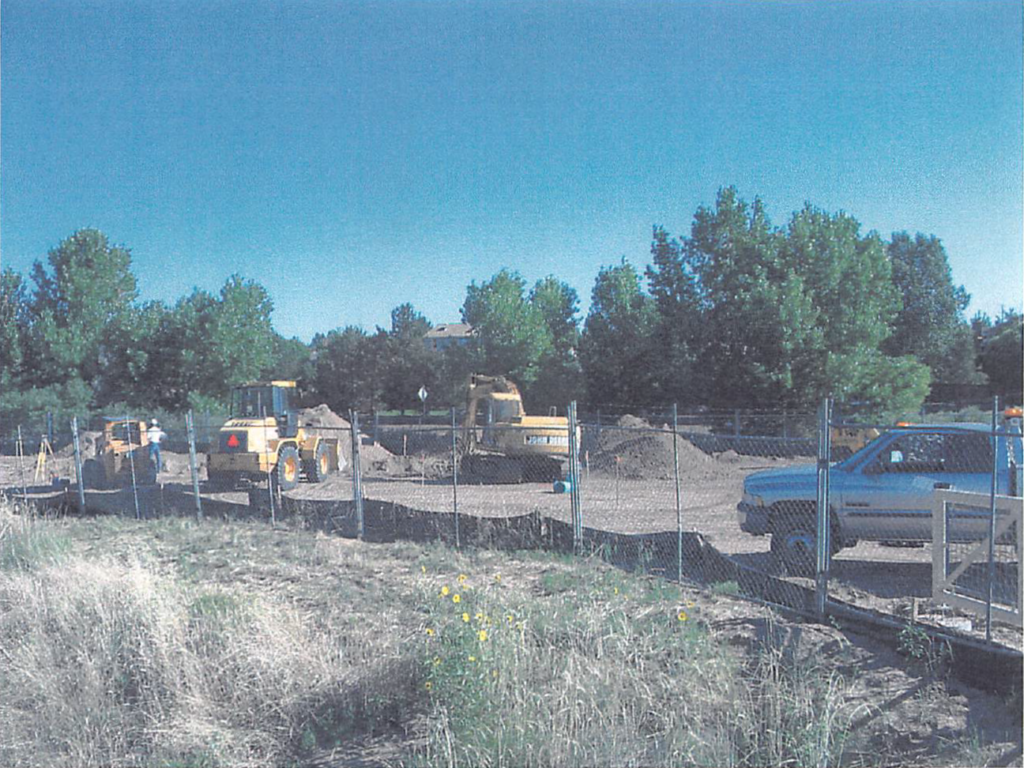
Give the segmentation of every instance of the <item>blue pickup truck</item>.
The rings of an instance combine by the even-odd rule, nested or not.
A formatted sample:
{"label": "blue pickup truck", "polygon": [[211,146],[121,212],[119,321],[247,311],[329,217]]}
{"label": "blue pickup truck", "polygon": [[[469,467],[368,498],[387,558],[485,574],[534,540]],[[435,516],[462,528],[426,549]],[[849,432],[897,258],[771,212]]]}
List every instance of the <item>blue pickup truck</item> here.
{"label": "blue pickup truck", "polygon": [[[938,488],[990,494],[992,467],[992,426],[980,424],[938,424],[897,427],[889,430],[841,462],[832,465],[830,473],[830,538],[832,554],[863,541],[918,545],[932,540],[932,496]],[[743,498],[738,507],[739,528],[752,535],[771,535],[771,551],[792,575],[813,574],[816,548],[817,470],[815,464],[757,472],[745,478]],[[996,432],[997,492],[1002,495],[1020,496],[1022,459],[1019,420],[1010,420]],[[961,538],[978,539],[987,535],[987,514],[967,512],[957,529]]]}

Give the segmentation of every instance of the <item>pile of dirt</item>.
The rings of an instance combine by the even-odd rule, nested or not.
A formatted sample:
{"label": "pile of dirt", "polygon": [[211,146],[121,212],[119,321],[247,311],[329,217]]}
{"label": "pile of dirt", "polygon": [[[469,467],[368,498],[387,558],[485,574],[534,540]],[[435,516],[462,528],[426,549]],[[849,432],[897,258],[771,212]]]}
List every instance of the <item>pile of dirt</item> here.
{"label": "pile of dirt", "polygon": [[[180,453],[163,450],[161,452],[161,459],[163,466],[161,472],[162,476],[183,476],[187,477],[191,475],[190,458],[188,453]],[[197,452],[196,456],[197,466],[200,470],[206,466],[207,455],[202,452]]]}
{"label": "pile of dirt", "polygon": [[[96,453],[96,446],[98,441],[102,435],[102,431],[79,431],[79,440],[80,452],[83,459],[94,457]],[[74,456],[74,444],[71,442],[54,452],[55,456],[65,458]]]}
{"label": "pile of dirt", "polygon": [[314,428],[311,432],[316,433],[315,428],[322,427],[324,436],[337,436],[337,430],[348,430],[352,427],[348,421],[335,413],[325,404],[321,404],[315,407],[298,410],[298,422],[300,426]]}
{"label": "pile of dirt", "polygon": [[[643,419],[628,414],[621,417],[614,426],[604,428],[583,446],[591,471],[617,474],[624,479],[647,480],[672,478],[674,474],[673,437],[668,427],[654,427]],[[685,473],[697,467],[714,461],[710,456],[685,439],[677,440],[680,472]]]}
{"label": "pile of dirt", "polygon": [[378,432],[379,442],[395,455],[407,457],[440,456],[449,456],[451,451],[451,433],[449,427],[409,425],[382,427]]}

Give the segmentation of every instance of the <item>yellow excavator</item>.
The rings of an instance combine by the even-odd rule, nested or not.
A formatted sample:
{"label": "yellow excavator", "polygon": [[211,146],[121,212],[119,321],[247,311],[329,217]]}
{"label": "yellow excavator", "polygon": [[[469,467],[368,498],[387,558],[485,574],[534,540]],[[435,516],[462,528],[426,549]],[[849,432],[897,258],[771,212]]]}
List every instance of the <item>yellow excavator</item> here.
{"label": "yellow excavator", "polygon": [[[567,418],[557,416],[553,408],[548,416],[526,416],[518,387],[506,377],[472,374],[469,378],[465,414],[462,425],[460,475],[466,482],[494,483],[551,482],[562,478],[564,466],[569,456],[569,424]],[[581,437],[577,426],[577,446]]]}

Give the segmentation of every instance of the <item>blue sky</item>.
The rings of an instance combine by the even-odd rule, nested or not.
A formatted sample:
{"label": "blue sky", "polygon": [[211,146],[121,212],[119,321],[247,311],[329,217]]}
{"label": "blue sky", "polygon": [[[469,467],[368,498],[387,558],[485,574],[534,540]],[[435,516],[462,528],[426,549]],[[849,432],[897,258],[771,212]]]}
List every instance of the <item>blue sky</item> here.
{"label": "blue sky", "polygon": [[0,6],[0,227],[3,265],[23,272],[76,229],[92,225],[131,250],[142,297],[172,301],[199,287],[216,291],[233,271],[262,282],[275,301],[274,327],[303,339],[345,324],[388,325],[390,308],[408,300],[435,322],[456,321],[468,282],[485,280],[506,265],[532,282],[551,273],[575,286],[585,311],[598,268],[626,257],[639,267],[647,263],[652,223],[686,235],[698,205],[712,205],[719,187],[734,184],[744,198],[763,197],[774,224],[783,224],[806,201],[832,212],[844,210],[887,238],[898,229],[935,235],[946,245],[955,279],[974,296],[968,313],[1022,306],[1024,219],[1022,9],[1019,1],[789,2],[122,2],[6,0]]}

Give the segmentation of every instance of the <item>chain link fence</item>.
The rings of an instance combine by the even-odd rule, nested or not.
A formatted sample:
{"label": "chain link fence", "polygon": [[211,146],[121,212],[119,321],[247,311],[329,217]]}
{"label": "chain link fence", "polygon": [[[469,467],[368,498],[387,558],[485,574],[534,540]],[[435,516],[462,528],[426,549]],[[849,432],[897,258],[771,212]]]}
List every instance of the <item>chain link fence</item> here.
{"label": "chain link fence", "polygon": [[[671,579],[690,579],[822,616],[831,611],[856,609],[897,622],[920,622],[1019,647],[1021,606],[1021,436],[1019,419],[998,417],[987,424],[871,424],[839,416],[827,402],[818,414],[648,410],[641,414],[574,411],[546,423],[463,425],[457,413],[391,420],[353,413],[338,417],[323,406],[300,412],[294,446],[292,474],[286,478],[283,434],[272,420],[235,437],[246,444],[232,453],[232,430],[207,418],[165,424],[158,471],[139,420],[128,416],[104,422],[102,430],[73,427],[54,452],[23,436],[18,448],[0,459],[3,491],[90,512],[135,515],[247,516],[277,522],[283,518],[370,541],[443,539],[457,546],[544,547],[603,557],[614,565]],[[318,470],[320,444],[335,457]]]}

